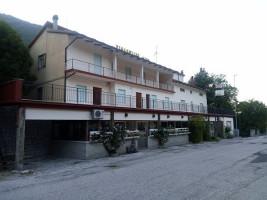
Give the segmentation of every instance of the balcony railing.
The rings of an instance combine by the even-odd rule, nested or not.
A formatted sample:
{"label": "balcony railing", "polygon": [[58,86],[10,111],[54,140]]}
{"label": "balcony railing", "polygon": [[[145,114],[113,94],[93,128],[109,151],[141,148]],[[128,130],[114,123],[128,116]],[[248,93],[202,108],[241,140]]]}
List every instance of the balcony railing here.
{"label": "balcony railing", "polygon": [[93,74],[100,75],[105,77],[117,79],[125,81],[132,83],[158,88],[171,91],[175,91],[173,85],[166,84],[157,82],[152,80],[146,79],[143,78],[143,82],[141,77],[124,73],[116,70],[112,70],[112,69],[86,62],[75,59],[71,59],[66,62],[66,70],[74,69],[84,71]]}
{"label": "balcony railing", "polygon": [[[207,113],[207,107],[199,105],[189,104],[178,102],[147,98],[138,98],[138,100],[135,96],[125,95],[121,95],[114,93],[101,92],[101,93],[95,91],[78,88],[70,87],[66,87],[66,92],[64,92],[64,87],[56,85],[44,85],[40,86],[30,85],[24,85],[23,94],[23,100],[36,100],[48,102],[72,103],[78,104],[93,105],[97,105],[117,107],[137,108],[144,109],[162,110],[179,111],[186,112],[203,113]],[[66,95],[65,102],[64,101],[64,95]]]}

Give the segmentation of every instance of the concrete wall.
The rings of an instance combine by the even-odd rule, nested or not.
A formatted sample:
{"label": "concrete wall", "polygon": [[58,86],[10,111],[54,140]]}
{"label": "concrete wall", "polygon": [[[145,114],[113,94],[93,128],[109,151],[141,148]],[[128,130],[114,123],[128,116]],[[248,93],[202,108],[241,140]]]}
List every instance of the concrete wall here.
{"label": "concrete wall", "polygon": [[[188,144],[189,142],[189,133],[184,133],[182,134],[174,135],[170,135],[169,138],[168,142],[163,146],[167,147],[181,145]],[[152,136],[151,136],[149,137],[148,138],[148,148],[150,149],[154,149],[159,147],[158,143],[158,139]]]}
{"label": "concrete wall", "polygon": [[[79,141],[53,140],[51,143],[51,152],[53,152],[53,155],[56,156],[68,158],[83,159],[91,159],[105,157],[109,156],[104,147],[102,144],[91,144],[90,141]],[[126,139],[124,144],[120,147],[119,152],[118,150],[119,155],[124,154],[126,154],[126,146],[130,146],[131,142],[131,139]],[[136,139],[135,143],[138,150],[138,144]]]}
{"label": "concrete wall", "polygon": [[[30,54],[33,59],[33,65],[30,71],[37,76],[37,83],[51,83],[59,85],[63,85],[64,83],[65,58],[65,48],[68,43],[68,37],[66,34],[62,34],[50,32],[52,29],[46,29],[37,40],[30,49]],[[46,53],[46,67],[42,69],[38,69],[38,56]]]}

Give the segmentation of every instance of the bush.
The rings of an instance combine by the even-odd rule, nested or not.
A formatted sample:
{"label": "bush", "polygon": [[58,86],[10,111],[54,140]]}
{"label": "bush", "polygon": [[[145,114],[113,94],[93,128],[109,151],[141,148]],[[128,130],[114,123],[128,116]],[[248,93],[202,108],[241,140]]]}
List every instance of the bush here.
{"label": "bush", "polygon": [[225,138],[224,133],[220,132],[219,134],[218,132],[218,137],[222,139],[224,139]]}
{"label": "bush", "polygon": [[234,135],[230,133],[226,133],[226,139],[230,139],[234,138]]}
{"label": "bush", "polygon": [[205,128],[203,134],[203,140],[206,141],[211,141],[211,136],[210,125],[210,121],[209,120],[205,122]]}
{"label": "bush", "polygon": [[[124,129],[118,126],[114,126],[109,129],[111,130],[105,129],[107,130],[102,130],[99,135],[94,135],[91,137],[92,141],[92,143],[102,143],[105,149],[109,154],[109,155],[113,154],[118,153],[118,150],[125,140],[126,132]],[[108,133],[108,132],[112,132],[113,133]]]}
{"label": "bush", "polygon": [[190,121],[190,126],[189,126],[191,134],[189,136],[189,140],[194,143],[199,143],[203,141],[204,124],[204,122],[203,118],[199,116],[199,117],[196,118],[192,121]]}
{"label": "bush", "polygon": [[209,141],[213,141],[218,142],[220,141],[220,138],[219,137],[211,136],[211,140]]}
{"label": "bush", "polygon": [[166,142],[167,144],[168,140],[169,132],[165,130],[160,126],[158,130],[153,132],[152,135],[154,135],[154,137],[158,139],[159,146],[163,147]]}

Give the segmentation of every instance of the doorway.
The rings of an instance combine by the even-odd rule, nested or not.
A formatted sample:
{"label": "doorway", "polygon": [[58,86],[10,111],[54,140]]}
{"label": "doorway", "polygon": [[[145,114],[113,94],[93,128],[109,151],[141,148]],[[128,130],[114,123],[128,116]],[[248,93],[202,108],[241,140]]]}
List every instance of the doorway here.
{"label": "doorway", "polygon": [[142,93],[136,92],[136,108],[142,108]]}
{"label": "doorway", "polygon": [[93,104],[96,105],[101,105],[101,100],[102,88],[93,87]]}

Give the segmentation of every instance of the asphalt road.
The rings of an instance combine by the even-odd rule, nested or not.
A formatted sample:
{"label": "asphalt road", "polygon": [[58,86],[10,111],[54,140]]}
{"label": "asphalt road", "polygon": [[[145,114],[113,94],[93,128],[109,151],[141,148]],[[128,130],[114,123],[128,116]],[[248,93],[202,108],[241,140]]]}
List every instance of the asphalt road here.
{"label": "asphalt road", "polygon": [[125,200],[142,199],[147,199],[160,200],[164,199],[213,200],[218,199],[267,200],[267,136],[261,136],[252,138],[237,138],[230,140],[224,140],[218,143],[205,143],[196,145],[192,144],[181,146],[176,146],[171,148],[141,151],[135,154],[121,156],[114,158],[105,158],[86,161],[74,160],[47,160],[40,162],[31,162],[25,166],[33,171],[23,174],[13,172],[0,173],[0,199],[6,200],[13,199],[62,199],[66,200],[71,199],[114,200],[121,199]]}

